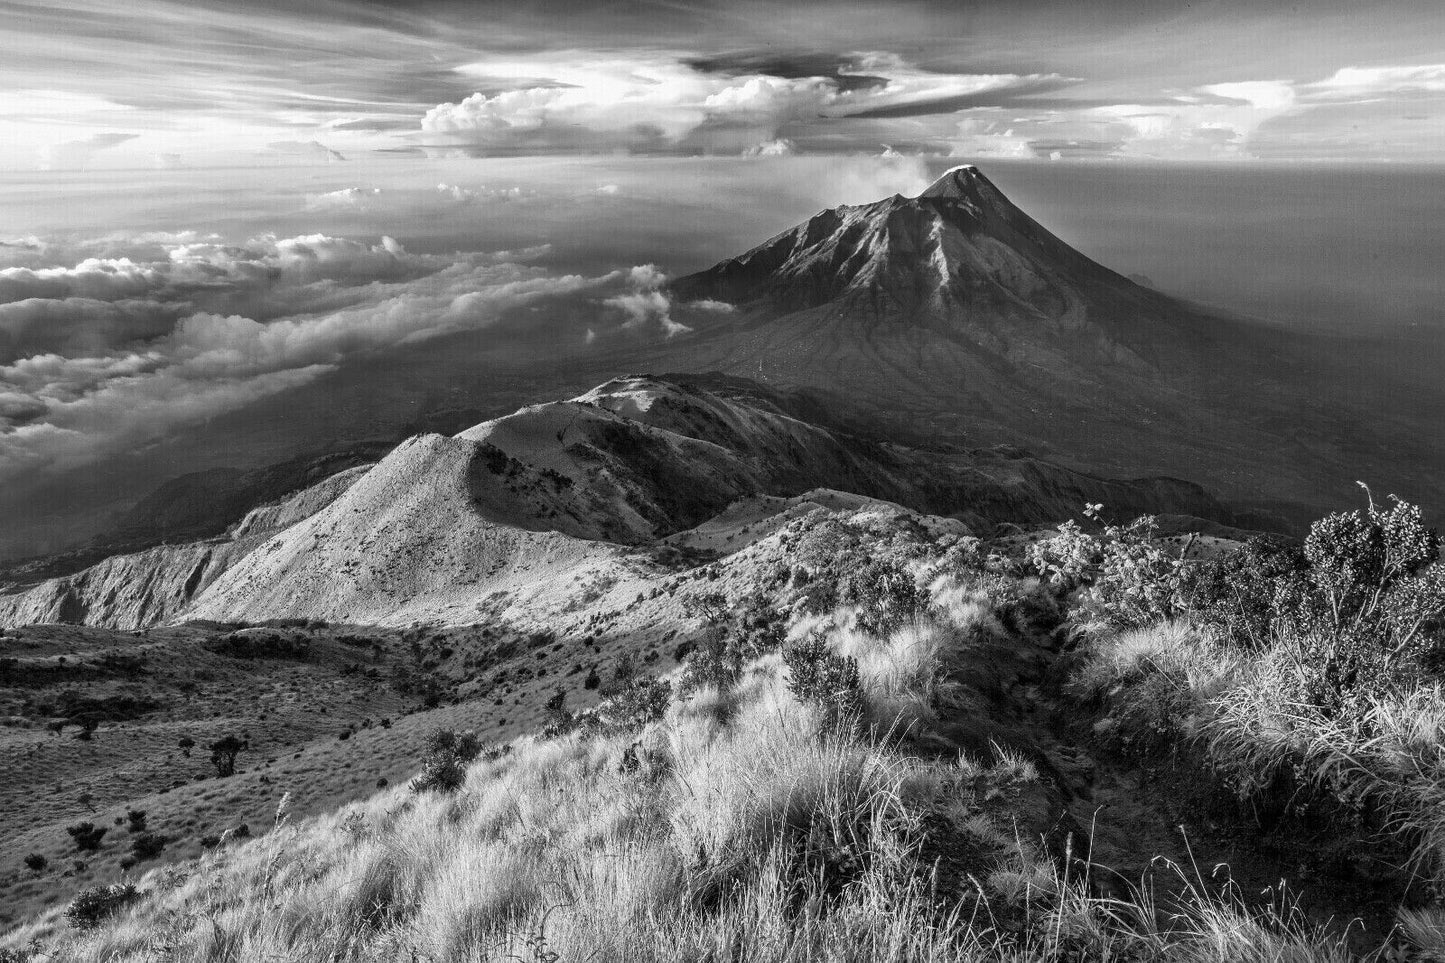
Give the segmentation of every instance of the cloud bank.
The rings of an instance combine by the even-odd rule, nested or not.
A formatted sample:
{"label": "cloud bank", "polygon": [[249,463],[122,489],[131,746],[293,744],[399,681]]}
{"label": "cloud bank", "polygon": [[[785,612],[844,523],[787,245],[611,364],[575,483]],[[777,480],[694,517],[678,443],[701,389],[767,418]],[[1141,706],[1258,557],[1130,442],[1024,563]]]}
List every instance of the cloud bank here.
{"label": "cloud bank", "polygon": [[[580,344],[590,328],[593,336],[673,337],[690,329],[671,319],[661,272],[651,266],[591,276],[554,273],[538,263],[548,248],[487,253],[417,254],[387,236],[375,243],[320,234],[291,237],[259,236],[231,245],[218,238],[180,234],[119,237],[69,244],[22,240],[0,246],[0,314],[0,477],[73,466],[129,449],[317,378],[357,359],[461,331],[490,332],[500,346],[539,334]],[[550,303],[556,311],[531,312]]]}

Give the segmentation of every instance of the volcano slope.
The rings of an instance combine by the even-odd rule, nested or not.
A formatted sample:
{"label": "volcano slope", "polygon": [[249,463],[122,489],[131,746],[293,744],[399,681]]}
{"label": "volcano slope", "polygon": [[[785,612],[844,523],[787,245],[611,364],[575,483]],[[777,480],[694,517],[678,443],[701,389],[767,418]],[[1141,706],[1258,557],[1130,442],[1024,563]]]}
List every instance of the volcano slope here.
{"label": "volcano slope", "polygon": [[763,496],[792,497],[823,488],[881,499],[962,522],[968,529],[986,533],[999,524],[1043,526],[1074,516],[1085,503],[1103,503],[1122,516],[1146,513],[1167,516],[1177,528],[1220,531],[1241,520],[1201,488],[1172,478],[1110,480],[1063,468],[1011,449],[915,448],[856,436],[835,425],[806,396],[766,389],[739,379],[630,377],[615,380],[569,401],[535,405],[452,436],[416,435],[371,468],[352,468],[271,506],[255,509],[224,538],[125,555],[0,599],[2,623],[67,622],[133,629],[184,615],[226,622],[298,617],[395,626],[417,621],[459,625],[485,617],[522,618],[540,624],[562,616],[573,583],[634,585],[639,545],[658,552],[668,537],[712,519],[739,499]]}
{"label": "volcano slope", "polygon": [[1445,490],[1428,466],[1439,459],[1405,411],[1353,408],[1342,385],[1378,377],[1354,370],[1345,344],[1214,313],[1141,286],[1079,254],[1019,209],[975,167],[951,169],[920,195],[828,210],[738,256],[672,284],[677,317],[696,332],[656,351],[671,367],[726,371],[778,385],[809,386],[828,391],[840,410],[868,413],[905,437],[1023,445],[1049,457],[1112,474],[1170,474],[1202,482],[1240,505],[1282,505],[1297,525],[1346,500],[1357,477],[1412,494],[1430,506],[1445,506]]}
{"label": "volcano slope", "polygon": [[[677,566],[662,593],[671,599],[667,623],[691,649],[637,651],[635,633],[558,634],[521,660],[547,673],[545,686],[517,687],[519,665],[485,668],[487,690],[385,729],[356,731],[327,769],[307,746],[307,764],[257,764],[278,805],[262,839],[213,841],[204,855],[118,877],[113,843],[77,879],[43,867],[23,884],[65,898],[65,883],[115,883],[0,936],[0,947],[37,961],[472,961],[493,960],[816,961],[1295,960],[1304,963],[1351,960],[1350,940],[1403,960],[1440,951],[1438,916],[1416,907],[1389,933],[1402,874],[1350,884],[1348,867],[1306,877],[1298,909],[1279,908],[1279,880],[1296,883],[1306,849],[1288,831],[1224,818],[1202,804],[1204,778],[1184,804],[1150,771],[1124,769],[1107,754],[1097,707],[1060,694],[1079,655],[1068,592],[995,561],[991,546],[962,533],[961,524],[852,495],[816,493],[741,505],[672,541],[695,548],[740,536],[725,559]],[[399,746],[411,745],[419,777],[310,819],[293,801],[360,769],[396,773]],[[587,681],[555,670],[598,649],[612,657],[600,702]],[[534,728],[518,739],[485,697],[515,692]],[[151,797],[165,831],[187,832],[186,813]],[[252,772],[199,783],[214,800]],[[425,734],[428,723],[473,731],[474,740]],[[1108,674],[1140,682],[1129,666],[1108,656]],[[578,602],[600,615],[613,603],[603,593]],[[1098,637],[1106,649],[1135,644],[1111,633]],[[1189,631],[1167,625],[1148,635],[1181,637]]]}

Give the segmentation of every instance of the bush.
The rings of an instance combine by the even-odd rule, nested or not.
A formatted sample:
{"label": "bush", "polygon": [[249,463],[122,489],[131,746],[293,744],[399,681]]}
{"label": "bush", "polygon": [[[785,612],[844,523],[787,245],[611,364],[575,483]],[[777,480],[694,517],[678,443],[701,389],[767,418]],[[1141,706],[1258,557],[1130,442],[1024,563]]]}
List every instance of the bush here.
{"label": "bush", "polygon": [[707,686],[714,686],[723,691],[731,688],[741,673],[742,659],[736,650],[729,647],[727,638],[711,632],[706,638],[694,644],[685,657],[682,673],[679,678],[679,694],[686,695]]}
{"label": "bush", "polygon": [[459,790],[465,784],[467,765],[482,755],[489,761],[502,757],[510,748],[485,745],[475,732],[436,728],[428,736],[426,742],[427,753],[421,772],[410,784],[410,789],[415,793],[434,791],[449,793]]}
{"label": "bush", "polygon": [[95,851],[99,849],[103,838],[109,830],[104,827],[97,827],[92,823],[88,821],[67,827],[67,832],[73,840],[77,849],[81,851]]}
{"label": "bush", "polygon": [[448,793],[456,792],[464,785],[466,777],[466,766],[454,755],[446,753],[431,756],[425,760],[421,773],[410,784],[411,791],[418,794],[429,791]]}
{"label": "bush", "polygon": [[75,929],[87,930],[93,928],[138,898],[138,892],[133,884],[121,883],[108,886],[98,886],[81,891],[65,910],[65,918]]}
{"label": "bush", "polygon": [[783,660],[788,672],[787,685],[790,692],[801,702],[818,706],[823,710],[826,725],[844,724],[860,716],[863,708],[863,694],[857,660],[832,654],[821,637],[812,636],[783,649]]}
{"label": "bush", "polygon": [[143,833],[146,829],[147,811],[131,809],[127,811],[126,816],[129,831],[133,833]]}
{"label": "bush", "polygon": [[679,682],[679,694],[685,695],[710,684],[722,690],[730,688],[739,677],[744,664],[780,647],[786,634],[783,619],[760,597],[753,597],[739,607],[717,618],[703,637],[692,643],[683,655],[684,667]]}
{"label": "bush", "polygon": [[157,858],[165,848],[166,840],[164,836],[153,833],[145,833],[134,838],[132,842],[131,851],[137,860],[147,860]]}
{"label": "bush", "polygon": [[1157,522],[1153,516],[1143,516],[1126,525],[1102,525],[1102,505],[1090,504],[1083,510],[1088,521],[1103,526],[1098,535],[1089,533],[1074,519],[1060,524],[1056,535],[1027,546],[1027,562],[1058,591],[1079,593],[1078,603],[1087,617],[1100,619],[1120,627],[1135,627],[1174,618],[1186,608],[1185,574],[1188,568],[1181,556],[1170,553],[1159,540]]}
{"label": "bush", "polygon": [[666,679],[638,679],[615,696],[593,710],[600,720],[605,731],[614,732],[639,729],[662,718],[671,702],[673,686]]}
{"label": "bush", "polygon": [[873,561],[846,574],[840,584],[838,593],[841,603],[858,606],[857,622],[859,629],[872,635],[883,636],[926,613],[929,602],[928,593],[918,587],[913,577],[904,567],[893,561]]}
{"label": "bush", "polygon": [[1216,627],[1227,641],[1243,647],[1263,648],[1275,640],[1275,625],[1281,602],[1277,595],[1280,586],[1292,582],[1308,565],[1300,548],[1274,538],[1257,536],[1251,538],[1238,550],[1197,564],[1189,570],[1185,583],[1185,598],[1196,621]]}
{"label": "bush", "polygon": [[33,872],[38,874],[43,872],[48,867],[48,858],[42,854],[36,853],[30,853],[24,859],[25,866]]}
{"label": "bush", "polygon": [[1445,567],[1439,560],[1440,538],[1424,525],[1420,509],[1392,496],[1392,506],[1382,510],[1371,501],[1367,509],[1330,515],[1313,524],[1301,552],[1254,542],[1225,558],[1202,567],[1190,581],[1191,598],[1197,619],[1215,626],[1226,638],[1260,648],[1273,647],[1297,666],[1289,697],[1334,713],[1363,714],[1363,698],[1406,689],[1438,665],[1445,642]]}

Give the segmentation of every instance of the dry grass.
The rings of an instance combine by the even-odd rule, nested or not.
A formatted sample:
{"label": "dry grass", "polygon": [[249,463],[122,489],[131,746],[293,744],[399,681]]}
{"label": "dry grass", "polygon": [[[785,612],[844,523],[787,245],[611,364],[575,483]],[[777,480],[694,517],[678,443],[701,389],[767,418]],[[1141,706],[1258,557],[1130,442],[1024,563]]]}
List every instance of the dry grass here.
{"label": "dry grass", "polygon": [[[1024,760],[1005,754],[994,764],[924,761],[901,752],[896,741],[827,731],[816,710],[791,698],[775,655],[751,665],[733,692],[706,690],[672,706],[663,720],[638,733],[518,740],[511,755],[473,766],[462,791],[452,796],[389,790],[324,817],[293,825],[284,820],[266,838],[200,859],[181,875],[152,872],[140,881],[146,898],[88,934],[66,930],[52,915],[11,936],[12,946],[36,938],[51,961],[447,961],[868,961],[1089,960],[1326,961],[1343,958],[1287,914],[1252,912],[1240,901],[1196,894],[1196,902],[1164,907],[1141,889],[1128,901],[1100,899],[1014,827],[1008,805],[1038,777]],[[976,598],[882,640],[842,634],[834,642],[859,657],[871,715],[892,727],[928,725],[940,699],[939,671],[997,621]],[[964,885],[943,889],[929,849],[945,843],[968,864]]]}
{"label": "dry grass", "polygon": [[1104,702],[1112,716],[1106,722],[1125,730],[1168,716],[1169,739],[1196,750],[1218,779],[1247,801],[1276,791],[1281,781],[1304,790],[1298,801],[1318,798],[1343,811],[1378,813],[1386,833],[1411,853],[1405,872],[1419,872],[1445,882],[1445,686],[1427,682],[1386,694],[1362,696],[1353,711],[1336,713],[1290,699],[1289,693],[1300,691],[1301,656],[1288,638],[1254,653],[1229,647],[1181,622],[1096,637],[1073,683],[1076,693]]}

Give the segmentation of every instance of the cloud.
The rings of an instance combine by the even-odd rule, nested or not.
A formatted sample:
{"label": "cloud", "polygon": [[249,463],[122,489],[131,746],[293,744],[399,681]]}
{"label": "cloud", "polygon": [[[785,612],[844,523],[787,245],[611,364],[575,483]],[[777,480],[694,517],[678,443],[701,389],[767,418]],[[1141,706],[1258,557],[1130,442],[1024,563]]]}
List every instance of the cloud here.
{"label": "cloud", "polygon": [[867,118],[901,118],[951,113],[971,104],[1012,102],[1025,94],[1057,89],[1075,82],[1058,74],[952,73],[921,70],[891,52],[866,52],[843,56],[826,74],[798,76],[794,64],[770,65],[787,75],[738,70],[749,61],[655,56],[631,58],[574,52],[541,54],[518,60],[487,61],[462,68],[466,74],[495,87],[516,84],[519,77],[534,78],[528,85],[475,93],[460,101],[440,104],[426,112],[420,126],[435,146],[456,145],[481,153],[624,150],[643,153],[727,153],[769,157],[768,144],[804,146],[795,133],[815,124],[828,129],[848,128]]}
{"label": "cloud", "polygon": [[1302,90],[1309,99],[1316,102],[1366,99],[1400,95],[1439,93],[1445,92],[1445,64],[1410,66],[1345,67],[1320,81],[1303,85]]}
{"label": "cloud", "polygon": [[604,305],[620,312],[624,317],[621,327],[629,331],[644,330],[653,325],[667,338],[690,332],[693,328],[671,318],[671,300],[662,289],[668,277],[653,264],[633,267],[626,276],[631,291],[604,300]]}
{"label": "cloud", "polygon": [[338,151],[326,146],[318,141],[278,141],[267,144],[267,150],[280,154],[322,161],[328,163],[345,161],[347,158]]}
{"label": "cloud", "polygon": [[[555,273],[533,262],[549,248],[442,255],[414,254],[389,237],[375,243],[318,234],[281,238],[267,235],[230,245],[216,238],[186,234],[112,238],[75,245],[10,241],[0,254],[37,263],[0,269],[0,478],[81,464],[147,443],[176,430],[301,385],[361,358],[461,331],[490,332],[500,349],[565,325],[580,339],[584,323],[602,337],[625,330],[631,336],[671,337],[689,328],[671,319],[661,271],[651,266],[593,276]],[[120,256],[87,256],[71,264],[48,264],[68,251]],[[531,307],[566,300],[572,307],[533,315]]]}
{"label": "cloud", "polygon": [[1272,110],[1291,106],[1295,100],[1295,92],[1293,86],[1289,81],[1249,81],[1220,83],[1205,85],[1199,88],[1201,92],[1216,97],[1243,103],[1252,107]]}
{"label": "cloud", "polygon": [[135,139],[139,134],[112,132],[95,134],[87,138],[49,145],[40,149],[39,166],[45,170],[83,169],[95,154]]}
{"label": "cloud", "polygon": [[787,156],[797,153],[797,146],[792,140],[785,138],[779,138],[754,145],[744,150],[744,156],[757,157],[776,157]]}

